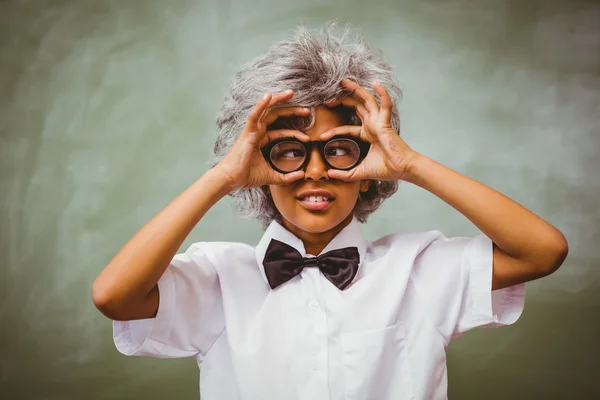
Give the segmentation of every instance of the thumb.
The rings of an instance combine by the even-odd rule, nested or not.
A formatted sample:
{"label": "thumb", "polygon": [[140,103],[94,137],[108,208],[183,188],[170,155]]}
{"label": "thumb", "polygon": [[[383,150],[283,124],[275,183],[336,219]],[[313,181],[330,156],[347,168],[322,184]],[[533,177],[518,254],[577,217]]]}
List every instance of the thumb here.
{"label": "thumb", "polygon": [[353,169],[348,171],[337,170],[333,169],[328,170],[328,176],[333,179],[337,179],[346,182],[352,181],[357,179],[356,176],[356,168]]}
{"label": "thumb", "polygon": [[274,184],[283,185],[287,185],[292,183],[304,177],[304,171],[300,170],[299,171],[295,171],[287,174],[278,173],[277,172],[274,180],[276,183]]}

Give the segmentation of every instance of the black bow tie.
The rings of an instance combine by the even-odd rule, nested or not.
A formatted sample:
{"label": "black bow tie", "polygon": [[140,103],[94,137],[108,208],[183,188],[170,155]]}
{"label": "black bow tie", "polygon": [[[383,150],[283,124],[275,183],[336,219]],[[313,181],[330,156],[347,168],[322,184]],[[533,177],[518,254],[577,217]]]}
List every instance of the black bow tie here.
{"label": "black bow tie", "polygon": [[330,251],[313,258],[303,257],[295,248],[277,240],[272,239],[268,246],[263,262],[264,269],[271,288],[273,289],[289,280],[300,273],[304,267],[311,266],[319,267],[325,277],[341,290],[343,290],[351,283],[357,272],[360,258],[357,247],[349,247]]}

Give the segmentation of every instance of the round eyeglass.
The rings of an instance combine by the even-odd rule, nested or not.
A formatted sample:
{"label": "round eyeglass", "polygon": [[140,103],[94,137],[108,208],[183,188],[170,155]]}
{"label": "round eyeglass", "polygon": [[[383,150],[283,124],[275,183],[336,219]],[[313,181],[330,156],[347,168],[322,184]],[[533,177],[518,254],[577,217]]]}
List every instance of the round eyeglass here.
{"label": "round eyeglass", "polygon": [[308,155],[311,153],[313,146],[317,146],[322,159],[329,168],[341,170],[350,170],[360,163],[366,156],[370,148],[370,143],[355,138],[351,136],[335,136],[326,141],[312,141],[305,143],[295,138],[280,138],[270,143],[261,149],[263,156],[273,169],[281,173],[288,173],[300,170],[307,166],[309,159]]}

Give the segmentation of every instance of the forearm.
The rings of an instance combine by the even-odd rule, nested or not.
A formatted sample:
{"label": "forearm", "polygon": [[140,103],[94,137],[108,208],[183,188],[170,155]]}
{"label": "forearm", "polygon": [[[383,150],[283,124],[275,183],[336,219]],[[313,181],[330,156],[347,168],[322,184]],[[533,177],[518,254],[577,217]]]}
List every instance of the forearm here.
{"label": "forearm", "polygon": [[95,305],[106,314],[117,313],[128,305],[140,302],[148,295],[155,286],[186,237],[205,214],[216,202],[229,192],[217,169],[211,169],[155,216],[134,235],[108,264],[94,282],[92,291]]}
{"label": "forearm", "polygon": [[516,259],[522,260],[530,265],[539,267],[541,271],[550,272],[558,267],[563,260],[567,249],[566,239],[559,230],[521,205],[495,190],[440,164],[424,155],[418,155],[410,166],[406,180],[432,193],[453,207],[467,218],[495,243],[503,252]]}

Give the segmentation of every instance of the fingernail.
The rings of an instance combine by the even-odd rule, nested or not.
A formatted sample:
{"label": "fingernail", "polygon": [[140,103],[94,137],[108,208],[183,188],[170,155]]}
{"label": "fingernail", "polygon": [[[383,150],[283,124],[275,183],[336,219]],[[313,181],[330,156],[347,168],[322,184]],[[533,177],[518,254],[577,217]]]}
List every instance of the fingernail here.
{"label": "fingernail", "polygon": [[374,80],[373,83],[379,85],[380,85],[379,81],[378,80]]}
{"label": "fingernail", "polygon": [[285,93],[289,93],[288,94],[293,92],[293,90],[291,89],[289,89],[285,91]]}
{"label": "fingernail", "polygon": [[269,94],[270,93],[266,93],[263,97],[264,101],[265,100],[268,98]]}

